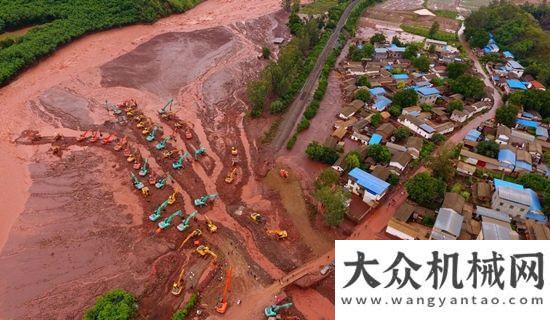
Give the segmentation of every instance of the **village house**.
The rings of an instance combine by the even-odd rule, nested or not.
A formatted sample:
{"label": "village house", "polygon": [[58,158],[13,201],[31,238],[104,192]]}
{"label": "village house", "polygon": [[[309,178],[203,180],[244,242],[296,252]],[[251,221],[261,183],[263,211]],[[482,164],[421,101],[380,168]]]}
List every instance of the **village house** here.
{"label": "village house", "polygon": [[342,108],[340,113],[339,113],[338,117],[343,120],[348,120],[356,114],[361,108],[365,106],[364,102],[360,100],[354,100],[353,102],[347,105]]}
{"label": "village house", "polygon": [[526,228],[526,233],[529,240],[550,240],[550,228],[542,224],[538,223],[534,221],[529,221],[529,220],[525,222]]}
{"label": "village house", "polygon": [[433,105],[436,101],[439,96],[440,98],[440,92],[437,88],[431,87],[421,87],[415,89],[418,94],[418,103],[420,104],[424,104]]}
{"label": "village house", "polygon": [[542,207],[535,191],[531,189],[526,189],[521,185],[499,179],[494,179],[495,191],[492,198],[491,206],[494,210],[506,213],[512,217],[517,217],[539,221],[547,221],[547,219],[542,213]]}
{"label": "village house", "polygon": [[388,142],[387,141],[386,146],[392,154],[395,152],[407,152],[407,148],[404,146],[390,142]]}
{"label": "village house", "polygon": [[393,236],[403,240],[427,240],[429,236],[429,229],[423,226],[416,223],[409,223],[409,221],[414,220],[416,215],[415,207],[407,202],[404,202],[396,211],[395,213],[388,223],[386,230],[387,233]]}
{"label": "village house", "polygon": [[354,131],[350,137],[351,140],[354,141],[358,142],[364,145],[367,145],[369,142],[369,137],[356,131]]}
{"label": "village house", "polygon": [[462,147],[460,154],[460,159],[466,163],[470,164],[482,169],[495,170],[500,170],[500,165],[498,160],[478,154],[470,151]]}
{"label": "village house", "polygon": [[488,216],[484,216],[481,220],[481,231],[478,236],[476,240],[518,240],[519,236],[516,232],[511,229],[511,224]]}
{"label": "village house", "polygon": [[526,150],[520,150],[522,149],[518,150],[517,149],[516,155],[515,172],[530,172],[533,170],[531,154]]}
{"label": "village house", "polygon": [[406,144],[407,150],[407,152],[414,158],[412,159],[417,159],[419,158],[421,149],[422,149],[423,141],[421,138],[414,136],[410,136],[407,140]]}
{"label": "village house", "polygon": [[476,183],[472,186],[472,190],[475,198],[480,201],[482,202],[486,202],[491,200],[491,189],[490,185],[486,182],[482,181]]}
{"label": "village house", "polygon": [[396,129],[395,126],[390,123],[384,123],[378,127],[376,131],[376,133],[380,135],[383,139],[387,141],[392,135]]}
{"label": "village house", "polygon": [[464,217],[450,209],[442,208],[438,210],[437,218],[435,222],[430,236],[430,240],[456,240],[460,234]]}
{"label": "village house", "polygon": [[459,161],[457,165],[457,172],[460,174],[468,176],[473,176],[474,172],[475,174],[476,166],[460,161]]}
{"label": "village house", "polygon": [[386,181],[389,177],[390,173],[391,173],[389,168],[381,165],[377,165],[372,171],[371,174],[380,179],[384,181]]}
{"label": "village house", "polygon": [[405,115],[410,115],[414,117],[417,117],[421,112],[421,108],[418,106],[411,106],[402,109],[402,114]]}
{"label": "village house", "polygon": [[366,172],[359,168],[354,168],[349,172],[348,177],[348,181],[345,187],[347,189],[354,194],[358,195],[362,197],[363,202],[374,205],[378,201],[385,195],[390,186],[387,182],[380,179],[371,174]]}
{"label": "village house", "polygon": [[511,133],[511,129],[506,126],[500,124],[497,128],[495,141],[499,144],[506,145],[510,141]]}
{"label": "village house", "polygon": [[396,151],[393,155],[389,164],[389,166],[396,170],[392,170],[396,175],[400,175],[405,169],[412,159],[412,157],[409,153],[400,151]]}
{"label": "village house", "polygon": [[448,42],[431,39],[426,38],[424,44],[424,50],[429,51],[431,46],[433,46],[436,52],[441,53],[444,51],[446,46],[447,46],[447,43]]}
{"label": "village house", "polygon": [[446,192],[445,195],[443,203],[441,207],[443,209],[448,209],[453,211],[454,213],[461,214],[465,204],[465,200],[460,194],[452,192]]}
{"label": "village house", "polygon": [[398,118],[398,122],[407,127],[414,132],[419,135],[427,139],[430,139],[436,131],[436,130],[425,122],[418,119],[409,115],[402,115]]}
{"label": "village house", "polygon": [[513,148],[506,147],[499,150],[498,157],[499,165],[504,171],[509,173],[513,171],[516,165],[516,155],[515,150],[511,149]]}
{"label": "village house", "polygon": [[525,69],[522,65],[517,62],[513,60],[510,60],[506,63],[505,67],[508,72],[514,75],[518,78],[521,78],[523,74]]}
{"label": "village house", "polygon": [[456,122],[463,123],[468,119],[468,115],[465,111],[457,110],[453,110],[453,111],[450,118],[451,120]]}
{"label": "village house", "polygon": [[503,84],[502,86],[506,94],[508,94],[519,91],[525,91],[528,89],[526,85],[526,84],[519,80],[513,79],[507,79]]}

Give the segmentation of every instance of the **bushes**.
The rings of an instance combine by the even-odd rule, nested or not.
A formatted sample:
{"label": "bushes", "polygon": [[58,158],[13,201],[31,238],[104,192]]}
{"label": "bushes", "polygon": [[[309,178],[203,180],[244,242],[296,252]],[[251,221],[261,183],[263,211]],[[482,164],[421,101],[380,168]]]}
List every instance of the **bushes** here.
{"label": "bushes", "polygon": [[365,89],[359,89],[355,94],[355,99],[361,100],[361,101],[365,102],[369,101],[369,100],[371,96],[369,90]]}
{"label": "bushes", "polygon": [[132,319],[137,310],[137,306],[136,299],[129,293],[121,289],[113,289],[98,298],[95,304],[85,312],[83,319],[86,320],[99,320],[110,319],[125,320]]}
{"label": "bushes", "polygon": [[322,145],[315,141],[314,141],[307,145],[306,151],[305,151],[309,158],[316,161],[331,165],[335,163],[338,160],[339,156],[338,152],[334,149]]}
{"label": "bushes", "polygon": [[189,313],[195,306],[199,296],[197,292],[196,292],[191,295],[191,296],[189,300],[186,304],[183,309],[178,310],[177,312],[173,314],[172,319],[173,320],[184,320]]}
{"label": "bushes", "polygon": [[309,120],[305,118],[302,118],[297,127],[297,133],[299,133],[309,128],[310,124]]}
{"label": "bushes", "polygon": [[276,100],[272,102],[270,106],[270,113],[275,114],[283,112],[285,109],[283,104],[280,100]]}
{"label": "bushes", "polygon": [[152,22],[163,16],[176,12],[182,12],[198,4],[201,0],[172,0],[165,2],[150,0],[135,1],[131,0],[62,0],[52,1],[0,0],[0,33],[9,30],[14,30],[29,26],[36,26],[15,41],[2,41],[0,48],[0,85],[4,85],[18,73],[41,58],[53,52],[59,47],[87,33],[103,30],[139,22]]}
{"label": "bushes", "polygon": [[294,146],[297,140],[297,133],[296,133],[294,134],[293,134],[291,138],[287,141],[287,145],[286,146],[287,150],[291,150]]}

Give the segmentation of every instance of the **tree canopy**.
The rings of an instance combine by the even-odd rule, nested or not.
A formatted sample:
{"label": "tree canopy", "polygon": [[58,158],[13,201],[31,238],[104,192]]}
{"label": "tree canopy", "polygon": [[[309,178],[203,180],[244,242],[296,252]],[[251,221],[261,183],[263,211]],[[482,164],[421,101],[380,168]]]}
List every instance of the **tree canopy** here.
{"label": "tree canopy", "polygon": [[337,151],[329,147],[324,146],[315,141],[309,143],[306,149],[306,153],[310,159],[325,163],[331,165],[335,163],[339,159],[339,155]]}
{"label": "tree canopy", "polygon": [[496,110],[496,113],[495,118],[497,122],[505,125],[511,127],[515,125],[518,110],[515,106],[511,105],[507,105],[501,107]]}
{"label": "tree canopy", "polygon": [[464,74],[455,79],[450,81],[450,87],[453,92],[462,94],[464,97],[479,100],[485,96],[485,85],[483,81],[477,77],[470,75]]}
{"label": "tree canopy", "polygon": [[378,163],[385,164],[389,163],[391,159],[391,154],[389,150],[386,146],[384,146],[377,144],[378,145],[373,145],[369,146],[367,151],[367,155],[372,158]]}
{"label": "tree canopy", "polygon": [[104,294],[97,299],[95,304],[85,312],[83,319],[86,320],[105,320],[110,319],[125,320],[132,319],[137,311],[137,303],[135,298],[129,293],[121,289],[113,289]]}
{"label": "tree canopy", "polygon": [[403,108],[409,107],[417,104],[418,100],[418,96],[417,92],[413,89],[404,89],[397,91],[392,98],[393,104],[397,105]]}
{"label": "tree canopy", "polygon": [[469,66],[464,63],[456,62],[452,62],[447,66],[447,70],[449,78],[453,79],[457,78],[465,73],[468,67]]}
{"label": "tree canopy", "polygon": [[462,101],[458,100],[453,100],[449,102],[447,106],[447,110],[450,114],[451,113],[455,110],[459,110],[462,111],[464,107],[464,105]]}
{"label": "tree canopy", "polygon": [[498,157],[499,149],[499,144],[492,140],[485,140],[480,142],[479,142],[477,146],[476,147],[476,152],[482,155],[496,159]]}
{"label": "tree canopy", "polygon": [[427,172],[423,172],[416,175],[405,183],[405,186],[410,199],[423,206],[434,209],[439,207],[442,202],[445,190],[445,184],[440,180],[433,177]]}

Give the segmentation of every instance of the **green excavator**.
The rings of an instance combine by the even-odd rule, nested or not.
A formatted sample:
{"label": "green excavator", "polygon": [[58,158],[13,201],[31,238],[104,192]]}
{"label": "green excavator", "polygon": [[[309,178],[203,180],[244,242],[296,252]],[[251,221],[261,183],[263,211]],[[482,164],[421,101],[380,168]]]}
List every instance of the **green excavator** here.
{"label": "green excavator", "polygon": [[182,210],[178,210],[172,214],[162,221],[158,223],[158,227],[162,230],[168,228],[171,224],[172,220],[177,216],[183,217],[183,213]]}
{"label": "green excavator", "polygon": [[147,175],[148,173],[148,162],[147,158],[145,158],[142,166],[141,167],[140,172],[139,170],[138,174],[143,177]]}
{"label": "green excavator", "polygon": [[163,150],[166,146],[167,142],[172,138],[169,136],[168,136],[164,138],[154,147],[158,150]]}
{"label": "green excavator", "polygon": [[265,316],[269,318],[270,317],[276,317],[282,309],[283,310],[292,307],[293,303],[285,303],[287,304],[277,305],[272,305],[268,307],[265,308],[264,313],[265,311]]}
{"label": "green excavator", "polygon": [[172,164],[172,167],[177,170],[184,167],[184,161],[188,160],[191,156],[189,152],[187,150],[183,155],[179,157],[177,161]]}
{"label": "green excavator", "polygon": [[149,217],[150,222],[151,221],[155,221],[158,220],[161,216],[163,210],[170,204],[168,199],[162,203],[161,204]]}
{"label": "green excavator", "polygon": [[209,194],[211,195],[206,195],[200,198],[194,200],[194,205],[198,207],[201,207],[206,205],[209,201],[213,200],[219,196],[216,194]]}
{"label": "green excavator", "polygon": [[155,140],[157,131],[158,131],[158,127],[155,126],[151,131],[146,137],[146,140],[149,142],[151,142]]}
{"label": "green excavator", "polygon": [[139,190],[141,190],[144,186],[144,184],[133,174],[135,173],[131,173],[131,177],[135,188]]}
{"label": "green excavator", "polygon": [[198,160],[198,158],[200,155],[204,155],[206,153],[206,149],[205,148],[201,146],[201,147],[198,148],[200,149],[195,150],[194,155],[195,160]]}
{"label": "green excavator", "polygon": [[186,230],[189,227],[191,219],[192,219],[197,215],[197,211],[194,211],[184,220],[177,226],[177,229],[182,232]]}
{"label": "green excavator", "polygon": [[170,178],[171,179],[173,178],[169,175],[171,174],[166,174],[168,175],[164,178],[161,178],[156,182],[155,187],[158,189],[163,189],[166,184]]}
{"label": "green excavator", "polygon": [[173,103],[173,99],[171,99],[160,109],[159,109],[158,113],[161,114],[161,115],[166,113],[168,108],[171,110],[171,107]]}
{"label": "green excavator", "polygon": [[116,106],[112,104],[109,104],[107,100],[105,102],[105,107],[107,110],[108,111],[112,111],[115,115],[119,115],[122,114],[122,110],[120,109]]}

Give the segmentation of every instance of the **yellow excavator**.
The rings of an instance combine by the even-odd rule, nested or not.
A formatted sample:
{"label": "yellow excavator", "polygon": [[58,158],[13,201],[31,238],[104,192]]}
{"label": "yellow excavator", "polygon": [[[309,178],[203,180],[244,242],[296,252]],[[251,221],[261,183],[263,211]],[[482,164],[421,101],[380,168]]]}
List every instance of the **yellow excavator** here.
{"label": "yellow excavator", "polygon": [[202,231],[200,229],[196,229],[188,235],[182,242],[178,248],[179,251],[190,239],[194,237],[200,237],[198,236],[202,235]]}
{"label": "yellow excavator", "polygon": [[169,202],[167,203],[171,205],[174,204],[176,202],[176,198],[177,192],[173,192],[175,193],[172,193],[169,197],[167,201]]}
{"label": "yellow excavator", "polygon": [[288,234],[286,230],[267,230],[267,234],[271,235],[275,235],[279,238],[277,239],[284,239],[288,237]]}
{"label": "yellow excavator", "polygon": [[255,212],[250,214],[250,219],[255,222],[258,223],[263,223],[265,222],[265,218],[261,215],[258,213]]}
{"label": "yellow excavator", "polygon": [[210,232],[212,233],[216,232],[218,227],[217,227],[209,217],[205,215],[205,218],[207,226]]}
{"label": "yellow excavator", "polygon": [[204,245],[201,245],[197,247],[195,251],[200,255],[202,256],[211,255],[214,261],[217,259],[217,255],[212,251],[211,251],[209,247]]}
{"label": "yellow excavator", "polygon": [[233,168],[228,174],[225,179],[225,182],[229,184],[231,184],[234,180],[236,176],[237,172],[237,168]]}
{"label": "yellow excavator", "polygon": [[180,295],[183,289],[182,282],[184,274],[185,269],[183,267],[177,279],[173,284],[171,291],[172,294],[177,296]]}

